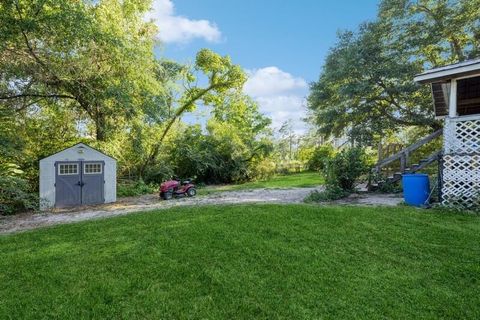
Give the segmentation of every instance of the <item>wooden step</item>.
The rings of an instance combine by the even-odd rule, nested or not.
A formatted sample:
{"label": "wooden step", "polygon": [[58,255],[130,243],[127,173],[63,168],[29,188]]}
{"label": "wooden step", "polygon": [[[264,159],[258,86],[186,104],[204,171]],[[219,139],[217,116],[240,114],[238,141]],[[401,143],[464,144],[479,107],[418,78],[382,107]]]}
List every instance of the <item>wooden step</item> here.
{"label": "wooden step", "polygon": [[[438,160],[441,154],[441,150],[437,150],[439,151],[434,152],[427,158],[420,160],[418,164],[413,164],[406,168],[405,168],[403,172],[396,172],[394,173],[384,180],[381,180],[371,184],[370,186],[371,190],[381,187],[384,183],[394,183],[402,179],[403,174],[414,173],[422,169],[432,163]],[[377,173],[382,171],[386,171],[385,168],[380,167]]]}
{"label": "wooden step", "polygon": [[415,143],[393,155],[379,161],[375,167],[374,170],[378,172],[379,171],[388,164],[398,160],[403,161],[400,159],[406,159],[410,155],[416,150],[434,139],[442,135],[443,133],[442,128],[429,135],[421,139]]}

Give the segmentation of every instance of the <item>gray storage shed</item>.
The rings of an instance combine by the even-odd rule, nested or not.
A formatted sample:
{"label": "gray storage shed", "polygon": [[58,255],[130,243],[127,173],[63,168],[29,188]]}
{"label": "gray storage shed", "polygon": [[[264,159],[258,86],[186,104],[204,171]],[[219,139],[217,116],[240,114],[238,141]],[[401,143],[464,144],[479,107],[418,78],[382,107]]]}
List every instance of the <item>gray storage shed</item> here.
{"label": "gray storage shed", "polygon": [[66,207],[116,202],[116,160],[109,156],[83,143],[79,143],[73,146],[40,160],[40,175],[39,179],[40,203],[40,208],[45,209],[53,207]]}

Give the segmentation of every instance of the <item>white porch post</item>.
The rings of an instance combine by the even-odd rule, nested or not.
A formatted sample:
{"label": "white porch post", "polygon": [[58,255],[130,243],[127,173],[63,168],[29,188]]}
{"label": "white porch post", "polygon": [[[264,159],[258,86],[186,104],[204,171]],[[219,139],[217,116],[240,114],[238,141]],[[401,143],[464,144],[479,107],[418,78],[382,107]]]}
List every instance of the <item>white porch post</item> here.
{"label": "white porch post", "polygon": [[454,148],[456,141],[456,127],[455,129],[456,124],[455,119],[457,116],[457,83],[456,79],[452,79],[450,83],[449,102],[449,115],[445,118],[444,135],[444,154],[450,154]]}
{"label": "white porch post", "polygon": [[457,83],[456,79],[452,79],[451,82],[450,87],[449,106],[449,117],[452,118],[457,117]]}

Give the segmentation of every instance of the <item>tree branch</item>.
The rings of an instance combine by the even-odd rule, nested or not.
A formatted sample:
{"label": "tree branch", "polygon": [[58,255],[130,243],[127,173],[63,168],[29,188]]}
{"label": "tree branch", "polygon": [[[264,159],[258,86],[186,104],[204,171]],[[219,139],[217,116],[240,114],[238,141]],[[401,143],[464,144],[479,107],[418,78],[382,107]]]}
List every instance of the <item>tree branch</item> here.
{"label": "tree branch", "polygon": [[202,90],[196,95],[192,97],[186,102],[176,111],[174,115],[170,120],[168,124],[161,137],[159,142],[162,142],[173,124],[177,119],[179,117],[184,113],[186,109],[196,101],[202,97],[207,93],[212,90],[217,86],[213,85],[212,85]]}
{"label": "tree branch", "polygon": [[22,98],[28,97],[45,98],[63,98],[76,100],[76,98],[72,96],[63,94],[17,94],[19,95],[7,96],[0,96],[0,100],[8,100]]}
{"label": "tree branch", "polygon": [[153,147],[153,149],[146,161],[142,167],[140,174],[143,174],[143,170],[156,158],[160,150],[160,146],[161,146],[166,136],[177,119],[184,113],[186,109],[196,101],[203,97],[204,95],[218,87],[222,85],[219,84],[212,84],[199,92],[184,103],[182,105],[175,113],[173,117],[170,119],[159,140]]}
{"label": "tree branch", "polygon": [[[54,79],[58,82],[60,82],[60,80],[55,74],[51,73],[49,69],[46,65],[37,55],[30,44],[30,42],[26,33],[20,26],[19,28],[23,37],[29,53],[40,66],[45,69],[46,72],[51,74]],[[15,5],[17,12],[19,16],[20,20],[23,20],[22,14],[17,2],[16,1]]]}

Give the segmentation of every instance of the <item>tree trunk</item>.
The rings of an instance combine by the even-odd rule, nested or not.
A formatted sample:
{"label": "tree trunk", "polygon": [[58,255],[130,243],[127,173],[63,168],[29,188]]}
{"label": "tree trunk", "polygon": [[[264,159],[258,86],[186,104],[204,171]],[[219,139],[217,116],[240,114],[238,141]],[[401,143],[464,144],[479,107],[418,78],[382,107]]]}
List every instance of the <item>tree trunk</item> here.
{"label": "tree trunk", "polygon": [[96,140],[99,141],[106,141],[106,122],[105,115],[102,113],[98,113],[96,116],[95,122],[96,130]]}

